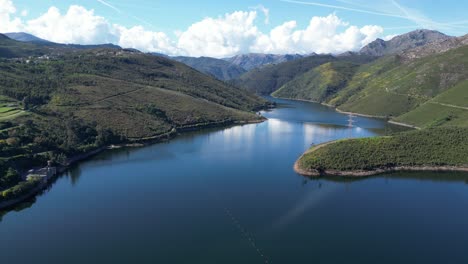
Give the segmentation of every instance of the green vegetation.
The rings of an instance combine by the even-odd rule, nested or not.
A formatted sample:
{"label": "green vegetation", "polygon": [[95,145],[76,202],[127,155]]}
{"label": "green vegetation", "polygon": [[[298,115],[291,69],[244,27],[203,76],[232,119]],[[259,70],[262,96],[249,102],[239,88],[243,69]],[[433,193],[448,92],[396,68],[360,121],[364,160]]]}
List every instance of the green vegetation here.
{"label": "green vegetation", "polygon": [[11,119],[13,119],[19,116],[24,113],[20,108],[18,104],[11,100],[3,96],[0,96],[0,121],[5,121]]}
{"label": "green vegetation", "polygon": [[404,166],[459,166],[468,167],[468,129],[464,128],[445,127],[406,132],[392,136],[384,137],[343,140],[320,147],[304,155],[299,161],[301,168],[308,170],[315,170],[321,172],[329,170],[348,171],[358,171],[362,170],[366,171]]}
{"label": "green vegetation", "polygon": [[23,181],[16,185],[12,187],[1,192],[0,193],[0,202],[11,200],[24,196],[29,194],[31,190],[38,186],[41,181],[41,177],[32,177],[26,181]]}
{"label": "green vegetation", "polygon": [[[334,106],[343,111],[382,117],[424,128],[436,126],[468,126],[468,72],[464,69],[468,68],[468,46],[463,46],[442,53],[438,53],[418,59],[409,59],[394,55],[384,57],[369,63],[358,63],[338,57],[330,62],[312,68],[304,73],[300,73],[292,80],[287,82],[277,91],[271,95],[279,97],[310,100]],[[278,65],[274,68],[280,69],[288,65]]]}
{"label": "green vegetation", "polygon": [[0,191],[8,189],[17,194],[31,187],[29,183],[22,183],[16,190],[14,186],[22,180],[14,175],[34,166],[45,166],[47,159],[59,164],[66,164],[69,158],[91,151],[110,144],[122,143],[165,135],[171,131],[213,124],[229,124],[246,121],[257,121],[262,119],[254,112],[267,106],[268,102],[253,94],[233,87],[182,64],[165,58],[114,47],[106,48],[76,48],[72,46],[35,44],[18,42],[0,36]]}
{"label": "green vegetation", "polygon": [[[367,79],[357,75],[351,82],[354,86],[361,87],[349,99],[336,105],[342,110],[373,115],[396,117],[400,116],[417,108],[424,103],[445,92],[468,78],[468,73],[464,70],[468,65],[468,45],[448,52],[435,55],[409,62],[400,61],[398,57],[385,58],[366,67],[374,70],[370,72],[370,78]],[[458,93],[463,90],[458,88]],[[342,97],[339,92],[337,97]],[[385,68],[383,71],[378,70]]]}
{"label": "green vegetation", "polygon": [[343,61],[339,61],[335,62],[331,62],[323,64],[297,77],[283,86],[271,95],[277,97],[295,99],[304,99],[319,102],[327,101],[330,97],[334,95],[347,85],[348,81],[353,77],[359,65],[354,63]]}
{"label": "green vegetation", "polygon": [[337,61],[344,61],[359,64],[366,63],[372,61],[375,57],[350,54],[352,55],[337,57],[330,55],[314,55],[307,57],[274,65],[268,65],[261,68],[252,70],[242,75],[237,79],[233,81],[237,85],[246,89],[257,93],[258,94],[270,94],[280,88],[287,83],[313,69],[314,68],[326,63]]}

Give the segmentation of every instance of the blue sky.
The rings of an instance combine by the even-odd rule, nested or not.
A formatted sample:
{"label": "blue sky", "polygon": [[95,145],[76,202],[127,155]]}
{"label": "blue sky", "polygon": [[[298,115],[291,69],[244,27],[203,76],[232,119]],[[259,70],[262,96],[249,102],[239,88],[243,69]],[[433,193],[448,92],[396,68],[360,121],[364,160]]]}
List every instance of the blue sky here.
{"label": "blue sky", "polygon": [[[109,21],[129,26],[142,24],[150,29],[170,32],[185,29],[193,23],[207,17],[215,17],[238,10],[246,11],[258,5],[262,5],[270,10],[270,25],[260,25],[265,30],[289,20],[296,20],[301,24],[306,25],[312,16],[325,16],[335,11],[344,20],[360,26],[371,23],[383,26],[388,34],[397,34],[421,27],[418,23],[405,19],[362,13],[330,7],[296,4],[273,0],[265,1],[245,0],[227,1],[205,0],[192,1],[182,0],[136,0],[128,1],[118,0],[104,1],[123,11],[119,13],[96,0],[86,0],[82,1],[70,0],[16,0],[14,2],[18,9],[30,11],[28,17],[36,17],[45,12],[51,6],[55,6],[62,10],[66,10],[71,5],[79,5],[95,10],[96,14],[106,17]],[[465,24],[449,29],[443,27],[435,28],[448,34],[457,35],[468,33],[468,17],[465,13],[468,9],[468,1],[457,1],[399,0],[397,3],[408,8],[413,9],[433,20],[442,23],[449,23],[467,20]],[[392,1],[306,1],[302,2],[310,2],[387,13],[402,13],[392,6]],[[140,19],[133,19],[132,15]]]}
{"label": "blue sky", "polygon": [[[79,42],[85,44],[102,41],[108,41],[150,51],[190,55],[207,55],[220,56],[263,49],[276,53],[295,52],[301,53],[310,52],[339,52],[345,49],[356,49],[365,44],[372,38],[379,37],[383,38],[421,28],[435,29],[450,35],[463,35],[468,33],[468,18],[465,13],[468,8],[468,1],[387,0],[376,1],[354,0],[314,1],[302,0],[245,0],[227,1],[201,0],[197,1],[169,0],[134,0],[130,1],[116,0],[85,0],[81,1],[65,0],[0,0],[0,2],[13,4],[15,11],[9,13],[9,27],[0,25],[0,31],[16,29],[38,34],[58,42]],[[85,20],[91,20],[95,17],[105,20],[110,29],[102,32],[103,22],[86,26],[89,31],[98,30],[90,36],[82,37],[72,36],[66,32],[59,36],[60,29],[56,29],[52,22],[45,27],[45,22],[28,25],[28,21],[42,17],[42,21],[48,21],[55,16],[54,23],[61,23],[61,19],[68,21],[68,27],[73,27],[77,24],[69,21],[81,18],[77,14],[73,18],[65,16],[71,6],[81,6],[80,15],[86,10],[94,13]],[[250,25],[243,25],[242,29],[246,31],[253,30],[253,34],[240,36],[233,23],[243,23],[253,11],[255,15],[254,20]],[[323,32],[317,33],[316,38],[322,38],[333,48],[329,50],[319,45],[313,45],[312,33],[320,30],[316,27],[324,27]],[[211,44],[207,50],[198,52],[203,44],[190,46],[189,41],[195,41],[199,38],[208,39]],[[121,28],[133,29],[139,27],[139,34],[147,36],[147,43],[137,43],[133,38],[138,34],[136,30],[126,31]],[[312,17],[325,18],[316,23],[315,27],[309,27]],[[340,35],[347,30],[352,31],[356,28],[361,31],[354,34]],[[233,18],[225,16],[241,10],[243,14]],[[50,7],[56,7],[60,17],[49,12]],[[203,20],[198,29],[189,30],[192,25]],[[271,33],[275,30],[284,32],[274,38]],[[224,32],[223,28],[228,28],[233,25],[232,31]],[[0,16],[6,16],[0,5]],[[201,32],[204,28],[216,33]],[[365,26],[379,26],[371,30]],[[314,47],[309,50],[303,48],[308,45]],[[119,25],[117,34],[113,25]],[[330,23],[334,23],[334,27],[326,28]],[[284,24],[294,20],[294,24]],[[14,19],[22,20],[14,23]],[[82,28],[79,32],[87,32]],[[6,20],[0,17],[0,21]]]}

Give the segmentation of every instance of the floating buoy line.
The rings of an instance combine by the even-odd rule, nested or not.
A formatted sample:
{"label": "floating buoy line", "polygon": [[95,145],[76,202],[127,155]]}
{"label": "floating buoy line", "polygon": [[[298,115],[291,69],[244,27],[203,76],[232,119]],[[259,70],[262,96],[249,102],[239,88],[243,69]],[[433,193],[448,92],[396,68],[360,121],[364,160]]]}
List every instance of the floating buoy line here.
{"label": "floating buoy line", "polygon": [[247,240],[248,244],[253,248],[264,261],[264,263],[271,263],[268,258],[258,246],[254,239],[253,235],[249,234],[245,228],[241,225],[237,218],[234,217],[234,216],[229,209],[225,208],[224,209],[224,210],[226,214],[236,228],[238,230],[239,230],[243,238]]}

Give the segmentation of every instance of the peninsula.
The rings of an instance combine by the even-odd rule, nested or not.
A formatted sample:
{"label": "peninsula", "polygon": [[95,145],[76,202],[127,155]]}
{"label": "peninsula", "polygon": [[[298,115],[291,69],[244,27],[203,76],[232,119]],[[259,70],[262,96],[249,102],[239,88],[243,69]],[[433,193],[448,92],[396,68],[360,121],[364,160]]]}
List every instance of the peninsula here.
{"label": "peninsula", "polygon": [[468,129],[453,127],[442,127],[429,129],[410,131],[391,136],[356,139],[347,139],[330,142],[314,146],[297,160],[294,166],[296,172],[305,176],[321,176],[328,175],[358,177],[369,176],[392,171],[428,171],[468,171]]}

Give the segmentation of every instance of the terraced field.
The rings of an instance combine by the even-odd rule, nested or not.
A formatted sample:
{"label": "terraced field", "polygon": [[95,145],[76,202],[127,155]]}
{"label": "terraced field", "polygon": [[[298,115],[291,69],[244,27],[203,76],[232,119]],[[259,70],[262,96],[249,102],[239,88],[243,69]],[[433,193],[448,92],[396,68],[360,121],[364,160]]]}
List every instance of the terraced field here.
{"label": "terraced field", "polygon": [[18,116],[22,115],[24,113],[16,102],[12,101],[5,97],[0,97],[0,121],[3,121],[13,119]]}

